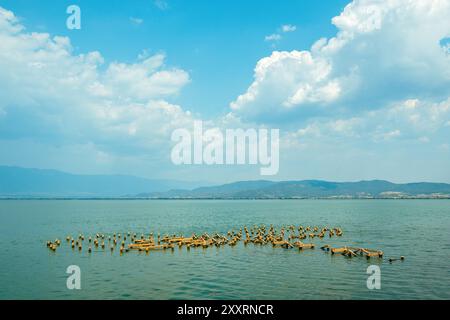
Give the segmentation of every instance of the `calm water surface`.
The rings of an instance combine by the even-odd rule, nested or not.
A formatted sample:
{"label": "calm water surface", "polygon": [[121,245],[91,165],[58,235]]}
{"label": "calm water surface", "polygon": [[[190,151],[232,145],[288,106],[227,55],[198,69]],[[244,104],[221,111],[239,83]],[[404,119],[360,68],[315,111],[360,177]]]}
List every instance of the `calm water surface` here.
{"label": "calm water surface", "polygon": [[[81,201],[70,200],[50,201],[9,201],[0,201],[0,299],[450,299],[450,200],[323,200],[223,201]],[[239,244],[235,247],[181,250],[145,253],[131,252],[122,256],[116,251],[96,249],[89,255],[86,244],[82,252],[72,251],[64,240],[67,235],[106,233],[182,233],[223,232],[246,225],[251,226],[256,224],[340,226],[344,231],[344,237],[312,241],[317,244],[360,246],[384,250],[385,260],[374,259],[369,262],[364,258],[349,259],[340,255],[332,256],[318,249],[303,251]],[[82,289],[70,291],[66,287],[66,268],[70,265],[79,265],[82,272]],[[381,290],[368,290],[366,269],[372,263],[381,267]],[[45,242],[57,238],[63,239],[63,245],[54,254],[46,248]],[[405,262],[389,263],[386,258],[406,256]]]}

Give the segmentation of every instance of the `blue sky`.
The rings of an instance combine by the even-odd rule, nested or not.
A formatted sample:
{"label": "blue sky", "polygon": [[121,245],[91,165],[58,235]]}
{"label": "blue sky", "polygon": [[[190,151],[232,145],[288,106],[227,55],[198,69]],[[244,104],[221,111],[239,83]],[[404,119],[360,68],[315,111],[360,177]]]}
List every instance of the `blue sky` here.
{"label": "blue sky", "polygon": [[[159,178],[170,178],[219,182],[259,178],[259,167],[175,166],[170,162],[170,132],[181,126],[191,126],[193,120],[207,121],[210,127],[279,128],[281,132],[280,155],[280,173],[272,179],[317,179],[336,180],[385,179],[398,182],[421,181],[450,181],[450,15],[449,1],[430,0],[260,1],[112,0],[52,1],[0,0],[0,129],[0,164],[55,169],[78,173],[117,173]],[[82,30],[66,29],[66,7],[77,4],[82,11]]]}

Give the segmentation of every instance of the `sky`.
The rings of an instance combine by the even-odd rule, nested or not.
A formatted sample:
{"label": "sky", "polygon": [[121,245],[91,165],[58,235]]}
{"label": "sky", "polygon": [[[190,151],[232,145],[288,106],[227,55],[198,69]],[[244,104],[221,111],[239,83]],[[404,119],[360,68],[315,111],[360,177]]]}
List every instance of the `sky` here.
{"label": "sky", "polygon": [[[255,179],[287,180],[298,179],[320,179],[338,181],[384,179],[396,182],[428,181],[450,182],[450,21],[450,0],[354,0],[318,1],[262,0],[258,1],[158,0],[93,0],[51,1],[0,0],[0,165],[55,169],[82,174],[129,174],[146,177],[221,182]],[[191,128],[199,119],[212,128],[275,128],[280,130],[280,165],[278,174],[270,177],[260,175],[260,166],[242,165],[174,165],[171,161],[171,133],[178,128]],[[81,11],[81,30],[67,29],[67,6],[77,4]]]}

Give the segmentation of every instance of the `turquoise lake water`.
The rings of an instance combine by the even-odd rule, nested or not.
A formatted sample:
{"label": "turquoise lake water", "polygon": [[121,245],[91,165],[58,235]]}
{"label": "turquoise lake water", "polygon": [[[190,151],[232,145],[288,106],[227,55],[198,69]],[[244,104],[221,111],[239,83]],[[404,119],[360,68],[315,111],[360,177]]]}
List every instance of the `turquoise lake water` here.
{"label": "turquoise lake water", "polygon": [[[186,201],[111,201],[45,200],[33,201],[0,200],[0,282],[0,299],[450,299],[450,200],[305,200],[229,201],[198,200]],[[100,248],[89,254],[85,245],[82,252],[74,251],[66,243],[65,236],[105,234],[133,232],[147,234],[152,232],[185,234],[225,232],[256,224],[280,226],[285,225],[337,226],[343,228],[344,236],[312,240],[316,245],[353,246],[380,249],[385,253],[384,259],[347,258],[340,255],[330,255],[318,249],[299,251],[240,243],[235,247],[179,249],[149,253],[130,252],[121,256],[117,249],[113,253]],[[77,264],[81,269],[81,290],[68,290],[66,286],[66,267]],[[381,270],[381,290],[369,290],[366,285],[367,266],[377,264]],[[56,238],[62,239],[62,246],[54,253],[47,249],[45,243]],[[405,256],[406,260],[389,263],[387,258]]]}

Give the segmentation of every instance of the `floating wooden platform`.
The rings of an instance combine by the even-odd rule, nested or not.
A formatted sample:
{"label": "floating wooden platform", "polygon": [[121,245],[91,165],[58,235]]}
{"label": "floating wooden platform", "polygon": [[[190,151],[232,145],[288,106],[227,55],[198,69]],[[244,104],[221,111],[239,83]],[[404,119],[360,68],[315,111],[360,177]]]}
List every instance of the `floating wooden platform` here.
{"label": "floating wooden platform", "polygon": [[354,257],[358,255],[365,256],[368,260],[372,257],[376,257],[381,258],[383,257],[383,251],[379,250],[374,250],[365,248],[361,248],[349,247],[345,247],[335,248],[331,248],[331,253],[334,254],[339,253],[345,256],[350,257]]}
{"label": "floating wooden platform", "polygon": [[[316,248],[316,244],[301,242],[307,239],[321,241],[325,238],[342,237],[344,233],[340,227],[298,226],[291,225],[282,227],[277,230],[272,226],[260,226],[244,227],[229,231],[224,234],[217,233],[213,234],[204,233],[199,235],[195,233],[186,237],[182,235],[165,235],[150,233],[146,235],[128,232],[107,235],[100,233],[85,236],[81,234],[75,237],[69,235],[65,238],[68,245],[72,250],[83,251],[83,243],[87,243],[86,249],[89,254],[94,254],[92,247],[105,249],[107,245],[112,253],[117,246],[121,255],[133,250],[149,252],[159,250],[173,250],[177,245],[180,249],[184,247],[188,250],[192,248],[203,248],[229,246],[234,247],[241,242],[245,245],[251,244],[258,245],[271,245],[275,248],[282,248],[287,249],[296,248],[300,250]],[[350,258],[364,255],[367,259],[376,258],[383,258],[383,251],[356,247],[346,246],[333,248],[329,245],[325,244],[320,247],[326,253],[330,252],[332,255],[339,254]],[[56,252],[61,245],[61,241],[57,239],[46,243],[49,250]],[[405,259],[402,257],[398,259],[389,259],[390,262]]]}

